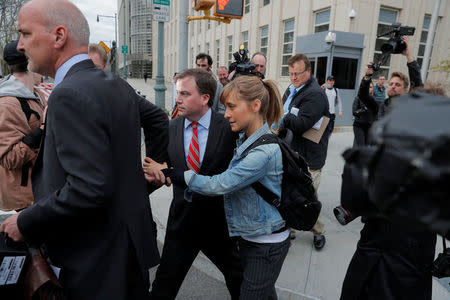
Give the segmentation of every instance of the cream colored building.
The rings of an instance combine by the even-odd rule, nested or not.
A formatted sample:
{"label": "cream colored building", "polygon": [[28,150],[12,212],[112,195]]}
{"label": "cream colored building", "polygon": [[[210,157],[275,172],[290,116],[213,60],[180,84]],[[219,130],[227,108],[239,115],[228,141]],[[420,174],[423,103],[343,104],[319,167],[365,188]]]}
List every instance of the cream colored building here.
{"label": "cream colored building", "polygon": [[[214,61],[213,68],[215,73],[219,65],[228,65],[232,60],[232,53],[237,51],[240,44],[245,44],[251,54],[257,51],[266,51],[268,60],[266,78],[275,79],[283,90],[289,83],[286,62],[287,58],[296,53],[296,43],[297,37],[311,34],[322,31],[339,31],[364,34],[364,48],[358,72],[363,72],[365,65],[377,57],[378,50],[383,41],[379,39],[377,44],[377,32],[383,32],[391,22],[399,22],[405,25],[417,27],[414,36],[410,37],[412,51],[420,63],[422,62],[425,43],[434,4],[434,0],[261,0],[244,0],[244,17],[240,20],[233,20],[228,24],[205,20],[189,22],[188,67],[195,67],[194,57],[200,52],[210,53]],[[190,15],[196,16],[204,14],[193,10],[193,0],[172,0],[170,6],[171,20],[164,25],[164,74],[169,82],[175,72],[179,71],[178,65],[179,35],[179,22],[185,22],[179,18],[179,1],[190,1]],[[441,61],[449,59],[449,0],[441,0],[438,24],[431,56],[431,66],[435,66]],[[392,55],[389,64],[383,67],[383,72],[389,74],[394,71],[407,72],[406,59],[401,55]],[[427,79],[431,81],[443,81],[448,80],[447,74],[431,70]],[[153,56],[157,62],[157,30],[153,30]],[[153,75],[157,74],[156,63],[153,63]],[[157,28],[157,23],[153,21],[153,28]],[[354,17],[349,16],[353,9]]]}

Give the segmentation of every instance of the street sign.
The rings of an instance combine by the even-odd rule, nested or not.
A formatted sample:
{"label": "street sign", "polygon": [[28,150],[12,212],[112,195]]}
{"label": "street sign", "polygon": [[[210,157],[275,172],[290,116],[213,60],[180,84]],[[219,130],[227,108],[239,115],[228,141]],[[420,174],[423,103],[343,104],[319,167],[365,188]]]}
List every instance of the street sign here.
{"label": "street sign", "polygon": [[154,21],[163,22],[168,22],[170,19],[170,0],[153,0],[153,19]]}
{"label": "street sign", "polygon": [[106,53],[109,53],[110,52],[110,48],[102,41],[100,41],[99,44],[99,46],[103,47],[105,49]]}
{"label": "street sign", "polygon": [[122,53],[127,54],[128,54],[128,45],[122,45]]}

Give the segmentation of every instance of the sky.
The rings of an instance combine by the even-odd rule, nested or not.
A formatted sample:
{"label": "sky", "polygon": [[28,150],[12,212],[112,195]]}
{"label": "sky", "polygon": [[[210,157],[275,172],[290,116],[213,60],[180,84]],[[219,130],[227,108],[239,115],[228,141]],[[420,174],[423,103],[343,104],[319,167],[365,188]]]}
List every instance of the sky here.
{"label": "sky", "polygon": [[89,24],[90,28],[90,43],[97,43],[101,41],[104,41],[106,45],[111,46],[111,41],[115,40],[114,18],[104,18],[100,17],[100,22],[97,22],[97,14],[100,15],[114,16],[117,11],[117,0],[71,0],[82,12],[85,16]]}

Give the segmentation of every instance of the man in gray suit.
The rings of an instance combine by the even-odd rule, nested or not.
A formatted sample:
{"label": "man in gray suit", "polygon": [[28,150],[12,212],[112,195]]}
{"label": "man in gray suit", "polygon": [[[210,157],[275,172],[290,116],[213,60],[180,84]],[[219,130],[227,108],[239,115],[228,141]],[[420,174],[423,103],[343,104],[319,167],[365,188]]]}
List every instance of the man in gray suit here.
{"label": "man in gray suit", "polygon": [[[234,253],[236,243],[229,237],[224,210],[223,197],[210,197],[194,194],[190,203],[184,198],[185,186],[173,185],[173,198],[170,208],[161,262],[158,268],[151,292],[152,299],[175,299],[179,289],[192,263],[200,250],[215,264],[224,275],[227,286],[233,299],[238,299],[242,277],[239,259]],[[178,95],[176,99],[180,117],[170,121],[169,127],[168,166],[180,170],[192,169],[200,174],[213,176],[226,170],[233,155],[236,136],[232,131],[228,123],[221,114],[214,112],[211,108],[216,86],[216,81],[207,71],[199,69],[189,69],[183,71],[175,77]]]}
{"label": "man in gray suit", "polygon": [[124,81],[110,73],[96,68],[88,56],[89,27],[85,18],[75,5],[65,0],[33,0],[21,8],[18,18],[18,27],[21,34],[17,50],[24,52],[29,59],[29,70],[55,78],[54,89],[49,99],[44,136],[32,175],[34,204],[9,218],[0,227],[15,241],[23,240],[36,245],[45,244],[51,262],[61,270],[59,278],[70,299],[149,299],[149,268],[159,263],[159,256],[152,228],[151,212],[140,157],[140,133],[139,112],[134,90]]}

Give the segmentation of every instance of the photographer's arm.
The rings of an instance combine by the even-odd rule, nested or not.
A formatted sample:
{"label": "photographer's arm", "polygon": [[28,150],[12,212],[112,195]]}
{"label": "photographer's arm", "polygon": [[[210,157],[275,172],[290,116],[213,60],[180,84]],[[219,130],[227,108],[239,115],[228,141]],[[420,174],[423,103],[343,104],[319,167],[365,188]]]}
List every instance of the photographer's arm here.
{"label": "photographer's arm", "polygon": [[423,86],[423,84],[420,71],[420,67],[418,63],[414,58],[411,53],[409,45],[409,40],[408,36],[402,36],[402,40],[404,41],[406,45],[406,49],[402,52],[402,55],[406,56],[407,60],[407,65],[409,74],[410,82],[410,90],[414,89],[412,88]]}
{"label": "photographer's arm", "polygon": [[[378,105],[374,97],[373,97],[369,94],[369,90],[371,81],[371,77],[373,73],[373,68],[367,67],[366,70],[366,76],[364,76],[361,82],[360,87],[358,93],[358,97],[365,106],[370,110],[376,112],[378,111]],[[370,63],[366,66],[372,65],[372,63]]]}

